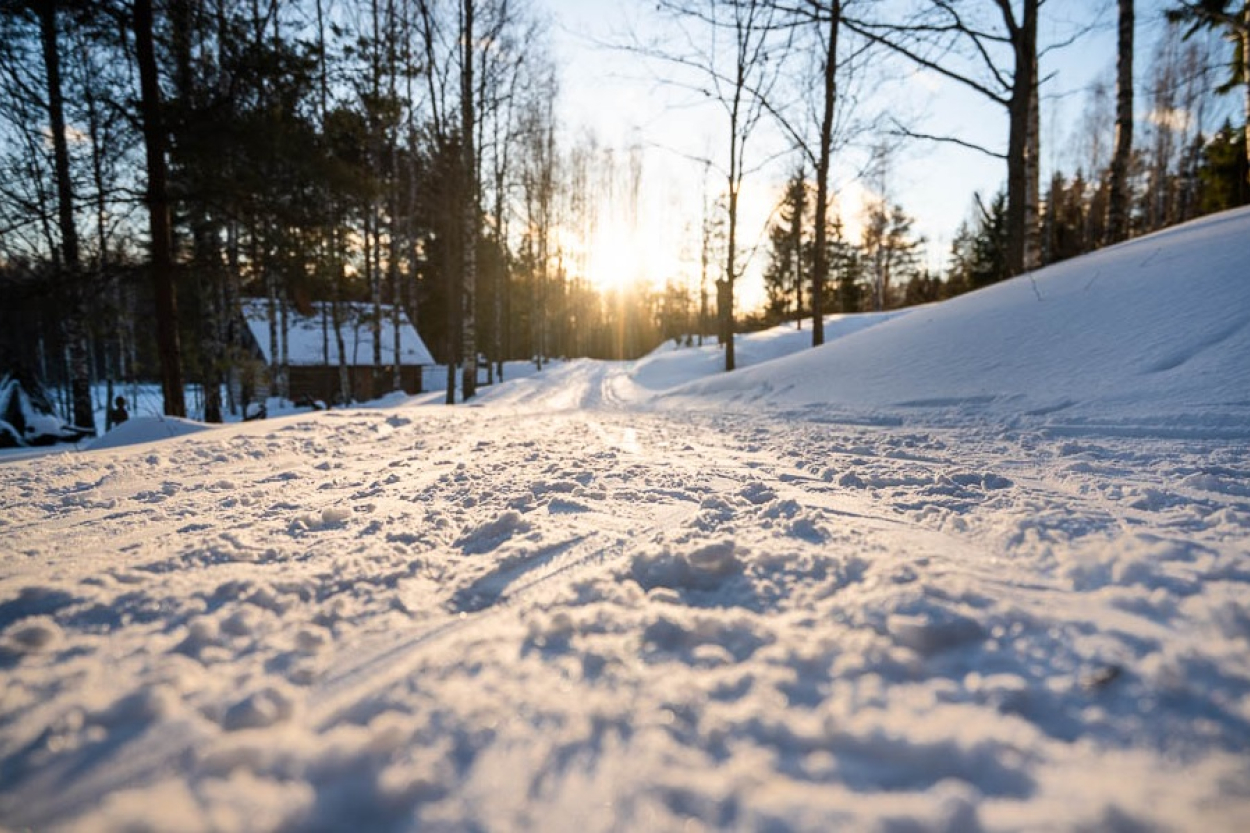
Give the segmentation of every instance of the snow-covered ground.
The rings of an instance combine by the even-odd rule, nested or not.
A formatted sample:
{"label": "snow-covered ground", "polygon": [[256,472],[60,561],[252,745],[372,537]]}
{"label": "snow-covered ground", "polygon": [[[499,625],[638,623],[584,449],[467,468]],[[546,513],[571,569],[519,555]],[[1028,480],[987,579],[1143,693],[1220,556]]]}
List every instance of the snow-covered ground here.
{"label": "snow-covered ground", "polygon": [[490,390],[472,407],[430,406],[431,396],[387,407],[313,413],[0,464],[0,825],[15,829],[302,830],[1244,830],[1250,807],[1250,216],[1244,210],[1151,236],[962,298],[890,317],[830,320],[828,345],[783,357],[809,337],[785,329],[741,339],[745,370],[720,375],[716,348],[662,350],[638,363],[569,362]]}

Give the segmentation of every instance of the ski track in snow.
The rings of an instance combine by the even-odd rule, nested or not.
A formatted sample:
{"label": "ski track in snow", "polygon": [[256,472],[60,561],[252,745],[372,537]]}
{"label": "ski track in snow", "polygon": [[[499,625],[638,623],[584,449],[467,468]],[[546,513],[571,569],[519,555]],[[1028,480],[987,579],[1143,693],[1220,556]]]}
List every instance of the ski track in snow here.
{"label": "ski track in snow", "polygon": [[[865,411],[799,404],[753,409],[773,380],[702,409],[687,399],[652,399],[629,366],[575,361],[485,393],[480,407],[339,411],[239,425],[158,443],[0,464],[0,825],[17,829],[320,830],[796,830],[1241,829],[1250,812],[1250,438],[1242,401],[1180,415],[1125,419],[1059,397],[1003,420],[995,395],[931,396]],[[1244,317],[1159,350],[1141,372],[1163,377],[1245,337]],[[655,385],[683,370],[671,353],[647,366]]]}

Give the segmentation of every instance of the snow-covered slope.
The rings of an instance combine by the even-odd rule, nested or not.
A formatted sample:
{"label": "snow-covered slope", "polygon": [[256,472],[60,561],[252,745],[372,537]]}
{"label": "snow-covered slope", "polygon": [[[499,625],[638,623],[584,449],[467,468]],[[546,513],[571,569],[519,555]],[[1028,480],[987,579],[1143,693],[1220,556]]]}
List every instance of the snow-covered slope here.
{"label": "snow-covered slope", "polygon": [[1206,415],[1226,426],[1234,419],[1244,427],[1250,413],[1250,209],[1207,218],[1132,241],[909,314],[793,358],[693,385],[682,392],[692,399],[768,404],[811,404],[865,407],[942,406],[1007,415],[1027,413],[1063,413],[1063,418],[1199,421]]}
{"label": "snow-covered slope", "polygon": [[0,828],[48,830],[641,830],[1242,830],[1250,813],[1250,458],[1246,269],[1250,213],[1236,212],[1193,224],[950,302],[891,317],[832,320],[828,347],[794,353],[808,336],[783,329],[742,339],[745,370],[721,375],[716,347],[665,350],[637,363],[568,362],[496,388],[471,407],[429,407],[416,400],[238,424],[157,441],[141,420],[102,447],[0,464]]}

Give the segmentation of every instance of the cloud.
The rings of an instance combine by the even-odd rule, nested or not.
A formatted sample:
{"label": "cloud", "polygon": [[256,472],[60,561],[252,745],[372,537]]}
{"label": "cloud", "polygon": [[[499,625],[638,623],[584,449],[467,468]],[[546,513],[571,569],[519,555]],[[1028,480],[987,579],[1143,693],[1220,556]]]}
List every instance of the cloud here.
{"label": "cloud", "polygon": [[1179,132],[1187,132],[1193,122],[1193,116],[1190,111],[1178,108],[1171,109],[1165,108],[1157,108],[1146,114],[1146,120],[1157,127],[1166,128]]}

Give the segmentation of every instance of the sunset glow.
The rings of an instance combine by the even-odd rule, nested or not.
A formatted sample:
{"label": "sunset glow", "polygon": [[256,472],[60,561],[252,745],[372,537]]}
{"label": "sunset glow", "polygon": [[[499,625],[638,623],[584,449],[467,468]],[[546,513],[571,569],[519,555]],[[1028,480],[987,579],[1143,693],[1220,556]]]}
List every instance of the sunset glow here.
{"label": "sunset glow", "polygon": [[590,244],[586,278],[594,287],[602,292],[613,292],[647,279],[645,258],[638,241],[638,236],[633,230],[617,226],[598,229]]}

